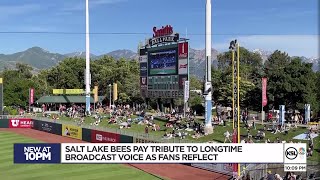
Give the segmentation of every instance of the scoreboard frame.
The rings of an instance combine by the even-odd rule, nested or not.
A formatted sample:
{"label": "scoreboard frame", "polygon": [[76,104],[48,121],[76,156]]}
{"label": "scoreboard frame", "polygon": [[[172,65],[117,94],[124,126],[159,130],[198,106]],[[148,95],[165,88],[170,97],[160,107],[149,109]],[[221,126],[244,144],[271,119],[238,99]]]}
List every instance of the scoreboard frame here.
{"label": "scoreboard frame", "polygon": [[[169,42],[161,41],[161,44],[151,45],[149,42],[152,42],[152,39],[156,38],[171,39],[165,37],[172,36],[171,34],[167,34],[163,36],[150,38],[147,42],[144,46],[140,46],[138,50],[140,67],[140,88],[142,97],[147,98],[158,98],[165,99],[184,98],[184,88],[185,81],[189,81],[189,44],[188,39],[182,38],[175,39],[175,42]],[[176,68],[176,72],[173,74],[160,74],[154,75],[150,74],[150,53],[165,51],[169,51],[172,50],[176,50],[176,62],[175,64]],[[178,33],[173,34],[175,37],[179,36]]]}

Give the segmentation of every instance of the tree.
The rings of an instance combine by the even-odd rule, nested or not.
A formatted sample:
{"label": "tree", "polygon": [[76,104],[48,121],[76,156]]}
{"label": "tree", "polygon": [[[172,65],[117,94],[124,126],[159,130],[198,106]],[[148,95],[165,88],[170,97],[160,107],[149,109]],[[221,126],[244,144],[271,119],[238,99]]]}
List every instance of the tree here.
{"label": "tree", "polygon": [[269,58],[266,64],[266,73],[268,80],[268,99],[270,104],[269,108],[274,107],[277,109],[280,105],[286,105],[286,108],[291,109],[303,110],[305,104],[309,102],[315,111],[319,109],[319,104],[317,100],[316,91],[316,74],[312,70],[312,65],[307,63],[302,62],[301,58],[295,58],[291,59],[287,54],[279,51],[275,51]]}
{"label": "tree", "polygon": [[[240,64],[239,68],[240,80],[240,105],[246,107],[256,107],[256,104],[260,102],[255,99],[256,96],[252,96],[253,92],[257,92],[257,88],[258,86],[263,72],[262,59],[259,54],[253,53],[242,47],[240,47]],[[218,55],[218,68],[212,68],[213,99],[217,102],[222,104],[226,106],[232,106],[232,78],[233,74],[232,69],[232,55],[231,51],[229,51]],[[235,62],[237,59],[235,55]]]}
{"label": "tree", "polygon": [[198,79],[196,79],[198,78],[192,75],[190,77],[190,90],[202,90],[203,86],[203,83]]}
{"label": "tree", "polygon": [[37,85],[31,80],[32,75],[30,66],[24,64],[18,63],[17,64],[17,70],[6,70],[2,72],[2,76],[4,80],[4,104],[7,106],[21,106],[25,107],[28,105],[29,95],[29,88],[34,87]]}

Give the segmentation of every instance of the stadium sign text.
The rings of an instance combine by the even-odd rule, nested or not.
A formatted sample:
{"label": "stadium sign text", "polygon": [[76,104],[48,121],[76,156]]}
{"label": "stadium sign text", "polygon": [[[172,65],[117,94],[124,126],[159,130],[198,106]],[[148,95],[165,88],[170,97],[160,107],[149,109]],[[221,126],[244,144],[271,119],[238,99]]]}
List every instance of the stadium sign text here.
{"label": "stadium sign text", "polygon": [[173,34],[173,30],[172,26],[168,25],[167,26],[160,28],[162,29],[158,29],[155,27],[153,27],[153,37],[149,39],[149,42],[148,42],[150,46],[157,45],[157,44],[166,43],[177,42],[179,38],[179,33]]}
{"label": "stadium sign text", "polygon": [[153,36],[154,38],[156,37],[167,36],[173,34],[173,27],[170,25],[166,25],[168,26],[163,27],[163,25],[161,29],[157,29],[156,27],[153,27],[153,32],[154,32]]}
{"label": "stadium sign text", "polygon": [[171,35],[167,36],[159,37],[149,39],[149,45],[151,46],[163,43],[166,43],[177,42],[179,38],[179,36],[180,35],[176,34],[173,36],[169,36]]}

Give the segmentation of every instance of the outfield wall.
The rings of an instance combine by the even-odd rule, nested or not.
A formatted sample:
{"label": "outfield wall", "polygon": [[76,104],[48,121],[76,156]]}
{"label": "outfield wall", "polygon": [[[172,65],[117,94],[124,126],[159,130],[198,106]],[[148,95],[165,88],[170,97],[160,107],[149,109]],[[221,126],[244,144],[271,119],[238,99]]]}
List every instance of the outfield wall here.
{"label": "outfield wall", "polygon": [[[58,122],[41,120],[26,118],[12,118],[10,119],[0,119],[0,128],[26,128],[33,129],[49,133],[67,137],[81,140],[86,142],[95,143],[161,143],[160,141],[156,141],[148,139],[148,137],[140,138],[127,135],[120,134],[98,130],[93,129],[85,128],[79,126],[67,124],[61,124]],[[186,165],[211,171],[224,174],[232,175],[232,171],[229,164],[184,164]]]}

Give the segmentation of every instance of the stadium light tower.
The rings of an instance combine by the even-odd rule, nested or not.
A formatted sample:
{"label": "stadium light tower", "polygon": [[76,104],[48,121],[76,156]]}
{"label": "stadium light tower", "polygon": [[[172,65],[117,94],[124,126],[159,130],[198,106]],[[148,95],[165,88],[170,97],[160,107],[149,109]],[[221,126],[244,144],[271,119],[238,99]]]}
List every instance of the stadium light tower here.
{"label": "stadium light tower", "polygon": [[86,69],[85,73],[86,85],[86,112],[90,114],[90,86],[91,82],[90,73],[90,59],[89,42],[89,5],[88,0],[86,0]]}
{"label": "stadium light tower", "polygon": [[204,88],[205,102],[205,133],[208,134],[212,134],[213,132],[212,122],[211,118],[212,114],[212,96],[211,77],[211,45],[212,41],[211,36],[211,0],[206,0],[206,20],[205,27],[206,27],[205,34],[205,41],[206,47],[205,45],[206,53],[206,72]]}

